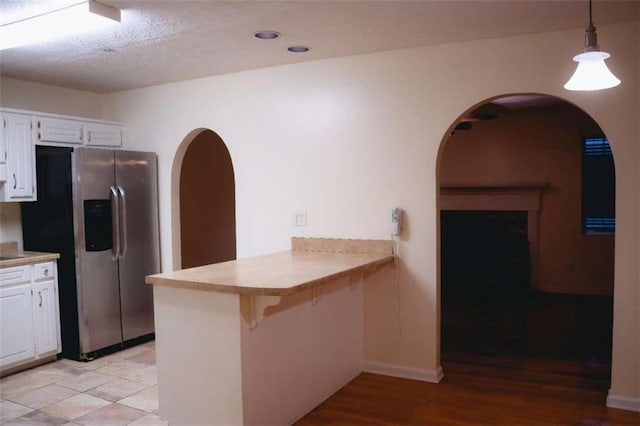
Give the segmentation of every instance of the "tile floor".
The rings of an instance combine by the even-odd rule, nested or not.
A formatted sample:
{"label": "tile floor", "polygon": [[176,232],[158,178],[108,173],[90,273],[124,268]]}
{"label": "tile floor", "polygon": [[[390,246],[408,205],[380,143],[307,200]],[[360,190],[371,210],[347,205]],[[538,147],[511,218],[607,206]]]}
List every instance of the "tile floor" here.
{"label": "tile floor", "polygon": [[53,426],[74,425],[91,426],[106,425],[110,426],[123,425],[167,425],[167,422],[158,416],[157,378],[155,360],[155,342],[149,342],[86,363],[63,359],[0,379],[0,424],[7,426],[27,425],[32,426],[40,425]]}

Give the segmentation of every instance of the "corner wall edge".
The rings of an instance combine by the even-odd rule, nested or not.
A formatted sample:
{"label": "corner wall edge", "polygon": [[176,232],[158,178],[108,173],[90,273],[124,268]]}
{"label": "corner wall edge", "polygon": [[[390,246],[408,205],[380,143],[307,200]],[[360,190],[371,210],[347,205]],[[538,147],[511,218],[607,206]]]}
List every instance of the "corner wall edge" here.
{"label": "corner wall edge", "polygon": [[439,366],[435,369],[425,369],[392,364],[369,361],[364,361],[363,370],[365,372],[376,374],[420,381],[432,383],[439,383],[443,377],[443,371],[441,366]]}

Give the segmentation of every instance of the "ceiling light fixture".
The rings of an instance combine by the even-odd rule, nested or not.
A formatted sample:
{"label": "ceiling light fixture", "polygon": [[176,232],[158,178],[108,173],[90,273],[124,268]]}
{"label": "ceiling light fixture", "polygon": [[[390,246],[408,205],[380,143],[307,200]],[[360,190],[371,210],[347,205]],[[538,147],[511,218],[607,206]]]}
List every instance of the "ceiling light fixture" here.
{"label": "ceiling light fixture", "polygon": [[569,80],[564,86],[565,89],[576,91],[591,91],[604,89],[614,87],[620,84],[620,80],[610,71],[604,61],[611,56],[610,54],[601,50],[597,43],[597,38],[596,29],[592,21],[592,2],[589,0],[589,24],[586,29],[585,38],[585,47],[582,53],[575,56],[573,60],[578,63],[577,69]]}
{"label": "ceiling light fixture", "polygon": [[8,49],[25,45],[53,40],[89,31],[93,31],[121,21],[121,10],[93,0],[84,0],[68,6],[0,26],[0,50]]}
{"label": "ceiling light fixture", "polygon": [[275,31],[267,30],[265,31],[259,31],[254,34],[255,37],[259,39],[268,40],[274,39],[279,37],[280,35],[281,34]]}
{"label": "ceiling light fixture", "polygon": [[309,51],[309,48],[304,46],[292,46],[287,48],[287,50],[294,53],[303,53]]}

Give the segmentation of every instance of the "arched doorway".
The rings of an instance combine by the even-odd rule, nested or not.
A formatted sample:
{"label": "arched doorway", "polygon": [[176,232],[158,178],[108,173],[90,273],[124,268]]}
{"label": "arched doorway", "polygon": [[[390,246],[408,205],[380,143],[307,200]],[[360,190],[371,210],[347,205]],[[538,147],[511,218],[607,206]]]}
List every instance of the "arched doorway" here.
{"label": "arched doorway", "polygon": [[172,175],[172,202],[174,214],[173,231],[174,245],[174,268],[180,269],[236,259],[235,185],[234,172],[229,151],[221,138],[211,130],[197,129],[187,136],[180,146],[176,155]]}
{"label": "arched doorway", "polygon": [[[510,364],[516,374],[540,362],[563,362],[606,389],[610,381],[613,301],[615,175],[612,154],[602,130],[588,114],[564,100],[550,96],[526,94],[492,98],[468,110],[454,124],[440,151],[438,163],[441,251],[441,355],[445,371],[451,372],[456,362]],[[595,176],[599,165],[609,165],[609,174]]]}

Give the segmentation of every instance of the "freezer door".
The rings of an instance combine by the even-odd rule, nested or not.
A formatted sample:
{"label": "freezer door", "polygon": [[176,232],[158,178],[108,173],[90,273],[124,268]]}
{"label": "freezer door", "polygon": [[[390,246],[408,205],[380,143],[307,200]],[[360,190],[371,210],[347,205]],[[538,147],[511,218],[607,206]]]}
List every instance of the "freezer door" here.
{"label": "freezer door", "polygon": [[154,153],[123,151],[116,151],[116,184],[120,198],[121,226],[119,271],[123,337],[125,341],[154,332],[153,301],[152,286],[145,284],[145,276],[160,272],[159,239],[157,181],[157,159]]}
{"label": "freezer door", "polygon": [[115,188],[114,163],[114,154],[112,150],[78,148],[74,150],[72,160],[75,210],[77,219],[74,223],[76,235],[76,264],[80,349],[82,355],[122,342],[122,333],[120,317],[120,298],[118,280],[118,266],[114,236],[116,213],[116,200],[110,188]]}

